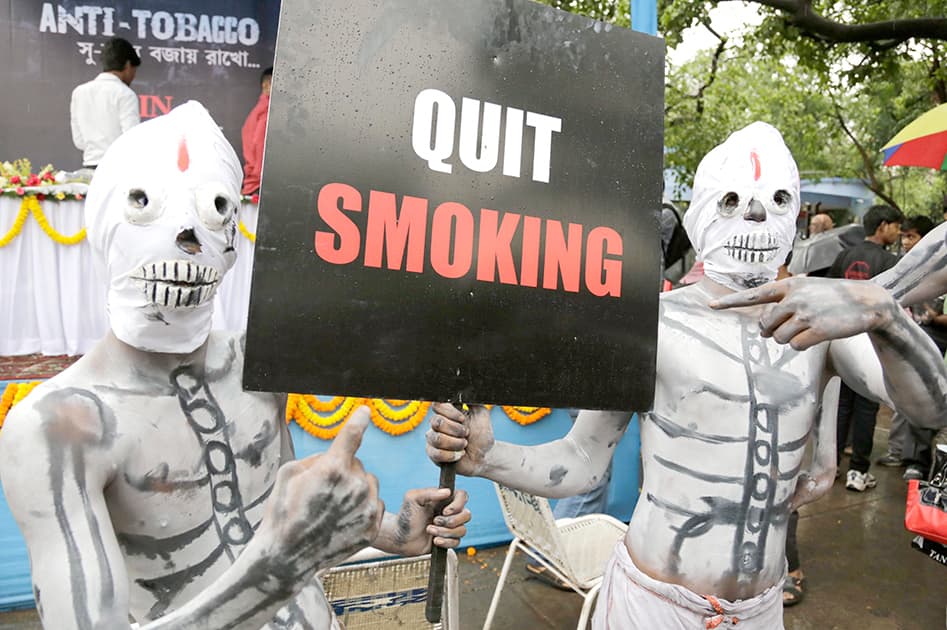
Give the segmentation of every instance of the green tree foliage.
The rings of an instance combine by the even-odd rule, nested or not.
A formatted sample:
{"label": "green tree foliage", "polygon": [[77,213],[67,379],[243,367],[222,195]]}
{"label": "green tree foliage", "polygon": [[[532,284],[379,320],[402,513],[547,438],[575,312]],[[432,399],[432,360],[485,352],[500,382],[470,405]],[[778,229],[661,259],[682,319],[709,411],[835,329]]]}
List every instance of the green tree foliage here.
{"label": "green tree foliage", "polygon": [[540,2],[558,9],[581,15],[602,21],[626,27],[630,26],[629,12],[630,0],[537,0]]}
{"label": "green tree foliage", "polygon": [[[935,105],[947,102],[947,0],[751,0],[764,18],[760,26],[750,29],[740,42],[721,37],[718,46],[677,67],[667,67],[665,137],[666,167],[674,169],[682,182],[690,182],[701,157],[733,131],[755,120],[766,120],[781,130],[797,160],[803,177],[813,179],[833,177],[860,178],[881,198],[910,214],[923,213],[939,218],[947,189],[947,181],[942,173],[921,168],[883,166],[880,148],[906,124]],[[729,0],[659,0],[659,29],[672,49],[680,43],[685,29],[698,24],[710,25],[709,10]],[[540,0],[547,5],[628,27],[629,0]]]}
{"label": "green tree foliage", "polygon": [[[704,111],[731,118],[734,114],[719,114],[734,97],[732,93],[756,86],[758,99],[772,102],[769,121],[782,130],[806,177],[859,177],[883,200],[911,213],[930,213],[938,217],[947,187],[942,174],[922,168],[883,168],[880,148],[906,124],[931,107],[947,101],[943,56],[947,30],[947,0],[875,0],[871,2],[828,0],[754,0],[765,19],[740,42],[722,40],[713,55],[703,55],[679,69],[669,69],[667,143],[671,154],[690,139],[673,128],[695,126],[693,121],[679,122],[681,96],[675,92],[704,86]],[[701,23],[709,26],[708,10],[726,0],[660,0],[660,26],[671,48],[679,43],[685,28]],[[675,157],[668,161],[685,175],[693,172],[696,162]],[[759,103],[739,111],[757,116],[768,106]],[[716,126],[702,113],[699,128],[711,129]]]}

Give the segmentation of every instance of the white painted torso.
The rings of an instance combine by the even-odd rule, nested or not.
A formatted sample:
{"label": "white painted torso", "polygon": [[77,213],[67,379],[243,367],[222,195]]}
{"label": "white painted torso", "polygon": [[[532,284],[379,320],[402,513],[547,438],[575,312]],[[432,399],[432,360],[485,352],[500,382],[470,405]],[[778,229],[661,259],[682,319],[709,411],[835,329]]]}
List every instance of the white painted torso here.
{"label": "white painted torso", "polygon": [[[130,613],[138,622],[157,618],[187,602],[222,574],[231,565],[260,523],[265,501],[275,481],[282,457],[292,456],[284,419],[285,395],[242,391],[243,359],[240,340],[235,334],[211,333],[203,372],[184,368],[180,373],[136,368],[121,357],[94,350],[65,371],[36,390],[34,398],[42,397],[44,390],[73,388],[91,393],[100,401],[107,424],[114,422],[114,437],[106,451],[111,464],[104,493],[111,522],[128,572]],[[279,612],[274,628],[329,627],[329,614],[321,589],[315,580],[290,605]],[[72,467],[66,457],[66,473]]]}
{"label": "white painted torso", "polygon": [[819,410],[826,360],[826,343],[802,353],[759,336],[757,308],[715,312],[706,305],[710,298],[699,285],[662,295],[658,340],[657,381],[653,411],[641,417],[643,488],[625,540],[636,564],[654,578],[686,586],[695,592],[733,599],[752,597],[783,578],[784,550],[789,505],[805,450],[805,443]]}

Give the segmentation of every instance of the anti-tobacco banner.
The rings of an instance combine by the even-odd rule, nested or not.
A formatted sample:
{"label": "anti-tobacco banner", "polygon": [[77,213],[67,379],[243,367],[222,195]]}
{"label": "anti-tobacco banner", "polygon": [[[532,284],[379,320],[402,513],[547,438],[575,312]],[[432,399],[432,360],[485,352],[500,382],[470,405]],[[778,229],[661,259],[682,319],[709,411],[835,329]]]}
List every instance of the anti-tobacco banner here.
{"label": "anti-tobacco banner", "polygon": [[653,393],[660,244],[655,216],[661,205],[664,49],[662,40],[552,9],[526,0],[381,0],[357,2],[287,0],[283,3],[264,166],[261,213],[253,274],[244,384],[248,389],[321,392],[325,394],[587,408],[638,409],[649,407]]}
{"label": "anti-tobacco banner", "polygon": [[112,36],[124,37],[135,46],[143,62],[131,87],[138,95],[142,120],[158,116],[189,100],[199,100],[207,107],[239,154],[241,125],[260,94],[259,78],[263,69],[272,64],[280,3],[266,0],[120,0],[113,2],[7,0],[0,5],[0,161],[28,157],[39,167],[47,163],[69,170],[80,167],[82,155],[71,143],[69,104],[73,88],[102,72],[100,56],[104,43]]}

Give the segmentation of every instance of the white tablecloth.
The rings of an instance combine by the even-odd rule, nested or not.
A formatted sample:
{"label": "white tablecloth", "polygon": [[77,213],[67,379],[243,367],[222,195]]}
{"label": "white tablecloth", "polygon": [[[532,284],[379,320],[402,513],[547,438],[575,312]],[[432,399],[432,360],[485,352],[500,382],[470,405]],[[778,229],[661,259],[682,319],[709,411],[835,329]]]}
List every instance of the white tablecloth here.
{"label": "white tablecloth", "polygon": [[[237,259],[234,266],[222,282],[215,299],[214,328],[223,330],[242,331],[246,330],[253,260],[254,244],[238,231],[236,241]],[[258,214],[258,205],[249,203],[243,203],[239,215],[249,233],[256,234]]]}
{"label": "white tablecloth", "polygon": [[[49,238],[31,215],[27,219],[22,232],[4,247],[0,247],[0,356],[38,353],[53,355],[85,353],[107,330],[105,307],[105,283],[98,276],[87,239],[75,245],[62,245]],[[218,328],[243,331],[246,324],[253,246],[247,238],[237,233],[238,258],[235,267],[225,278],[215,302],[214,326]],[[82,201],[47,201],[41,203],[43,211],[52,227],[65,236],[76,234],[84,225]],[[21,207],[21,198],[0,197],[0,238],[12,227]],[[241,209],[240,214],[249,232],[256,232],[257,205],[245,204]]]}

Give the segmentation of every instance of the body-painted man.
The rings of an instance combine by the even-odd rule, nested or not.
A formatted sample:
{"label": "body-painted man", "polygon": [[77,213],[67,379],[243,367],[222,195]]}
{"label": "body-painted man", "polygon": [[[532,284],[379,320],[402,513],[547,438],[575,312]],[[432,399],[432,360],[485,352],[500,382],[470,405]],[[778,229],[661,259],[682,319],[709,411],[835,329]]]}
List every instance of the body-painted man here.
{"label": "body-painted man", "polygon": [[107,274],[110,331],[102,341],[70,368],[41,385],[9,414],[0,441],[0,468],[5,494],[28,543],[37,608],[45,626],[56,630],[129,627],[129,616],[146,628],[269,628],[324,629],[336,625],[315,574],[368,545],[406,556],[425,552],[431,543],[456,547],[469,519],[463,492],[445,508],[437,527],[432,524],[435,503],[445,498],[446,490],[410,490],[398,516],[386,514],[377,493],[377,480],[365,471],[355,455],[368,419],[364,408],[353,417],[326,453],[295,461],[284,417],[285,395],[248,392],[242,390],[243,339],[238,335],[210,331],[214,290],[234,261],[235,217],[242,173],[236,155],[204,108],[193,101],[127,132],[108,150],[90,187],[86,207],[89,239]]}
{"label": "body-painted man", "polygon": [[[835,467],[835,423],[819,423],[820,402],[828,379],[837,374],[858,391],[890,403],[919,425],[944,423],[947,372],[932,361],[937,352],[889,295],[876,327],[867,334],[825,343],[804,352],[760,335],[761,306],[715,311],[709,305],[721,297],[772,281],[792,245],[800,200],[798,168],[777,130],[758,122],[731,136],[702,160],[695,178],[693,201],[684,219],[688,234],[704,265],[705,277],[696,285],[661,295],[654,404],[641,418],[643,487],[625,539],[618,545],[607,569],[592,626],[602,629],[737,627],[764,630],[782,629],[782,589],[787,520],[792,510],[820,496],[833,484]],[[583,411],[566,438],[531,448],[494,441],[486,412],[476,407],[467,417],[447,405],[438,405],[428,436],[428,453],[436,462],[456,461],[459,474],[482,476],[541,496],[560,497],[581,492],[601,475],[629,422],[629,413]],[[809,471],[803,472],[805,444],[811,438],[815,446]]]}

